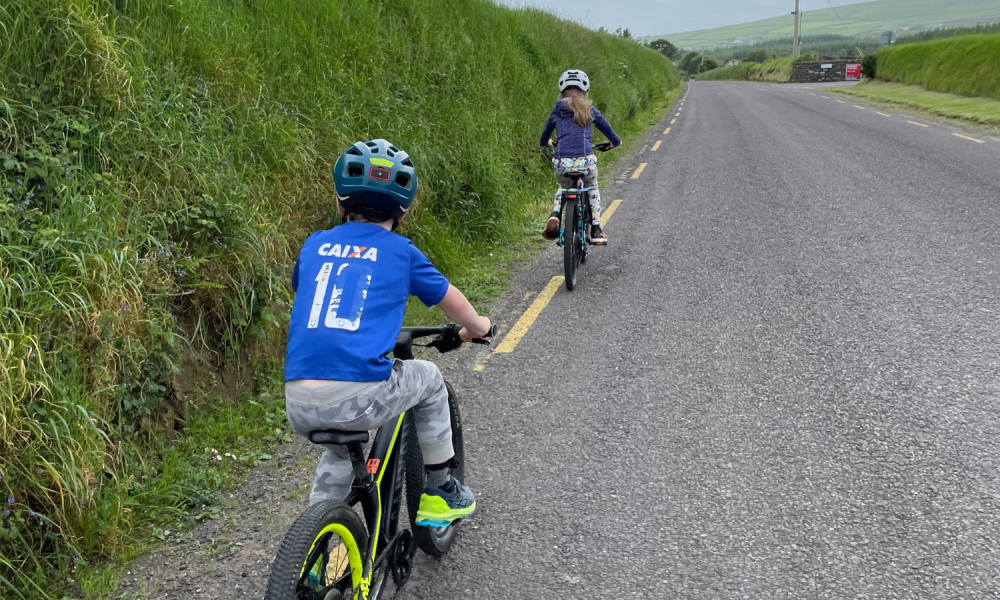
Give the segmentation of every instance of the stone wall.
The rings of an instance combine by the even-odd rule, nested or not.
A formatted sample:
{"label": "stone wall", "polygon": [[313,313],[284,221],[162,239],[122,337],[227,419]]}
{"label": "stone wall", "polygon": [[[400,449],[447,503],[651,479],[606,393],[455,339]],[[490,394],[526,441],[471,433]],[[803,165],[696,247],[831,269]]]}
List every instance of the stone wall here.
{"label": "stone wall", "polygon": [[[861,61],[833,60],[828,61],[818,61],[814,62],[808,61],[797,62],[793,63],[792,73],[790,83],[806,83],[829,82],[846,81],[846,66],[849,64],[857,64]],[[823,69],[823,65],[833,65],[829,68]]]}

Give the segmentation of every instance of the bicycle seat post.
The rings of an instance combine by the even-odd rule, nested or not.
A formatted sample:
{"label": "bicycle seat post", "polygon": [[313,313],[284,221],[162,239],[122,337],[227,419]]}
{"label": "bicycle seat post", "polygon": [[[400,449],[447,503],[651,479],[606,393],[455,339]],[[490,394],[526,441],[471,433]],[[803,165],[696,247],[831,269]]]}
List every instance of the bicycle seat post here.
{"label": "bicycle seat post", "polygon": [[359,442],[350,442],[347,445],[351,460],[354,474],[357,481],[362,482],[366,486],[370,483],[369,480],[373,478],[372,474],[367,471],[363,445]]}

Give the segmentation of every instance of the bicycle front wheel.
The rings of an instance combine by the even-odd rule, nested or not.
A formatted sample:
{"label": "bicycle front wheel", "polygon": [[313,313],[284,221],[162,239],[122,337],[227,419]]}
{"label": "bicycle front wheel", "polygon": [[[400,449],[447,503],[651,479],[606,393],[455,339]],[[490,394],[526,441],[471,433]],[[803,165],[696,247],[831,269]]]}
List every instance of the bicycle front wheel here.
{"label": "bicycle front wheel", "polygon": [[362,580],[364,555],[367,551],[367,534],[361,518],[345,503],[325,501],[313,505],[295,521],[285,536],[273,564],[264,600],[325,600],[330,597],[339,600],[357,599]]}
{"label": "bicycle front wheel", "polygon": [[565,282],[567,290],[572,291],[576,284],[576,278],[578,263],[578,226],[577,204],[574,202],[569,204],[565,205],[563,217],[563,232],[564,264]]}

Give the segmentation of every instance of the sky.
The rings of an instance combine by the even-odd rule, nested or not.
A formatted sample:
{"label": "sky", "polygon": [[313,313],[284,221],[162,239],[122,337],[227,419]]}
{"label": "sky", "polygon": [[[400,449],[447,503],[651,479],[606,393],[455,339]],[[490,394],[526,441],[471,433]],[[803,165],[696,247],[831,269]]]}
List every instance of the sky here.
{"label": "sky", "polygon": [[[502,4],[517,6],[531,5],[544,9],[566,18],[581,22],[592,28],[603,27],[613,31],[619,27],[628,28],[637,36],[675,33],[744,23],[791,13],[794,9],[794,0],[498,0]],[[853,4],[871,0],[801,0],[803,11]]]}

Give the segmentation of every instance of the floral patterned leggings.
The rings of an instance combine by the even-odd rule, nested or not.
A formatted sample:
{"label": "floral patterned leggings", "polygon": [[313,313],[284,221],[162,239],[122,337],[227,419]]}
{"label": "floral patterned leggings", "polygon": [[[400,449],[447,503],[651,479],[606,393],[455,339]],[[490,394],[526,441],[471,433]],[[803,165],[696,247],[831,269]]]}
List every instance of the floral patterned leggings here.
{"label": "floral patterned leggings", "polygon": [[554,170],[561,189],[556,192],[553,211],[558,212],[561,208],[562,189],[573,189],[577,187],[577,181],[565,175],[570,172],[579,172],[584,174],[584,187],[596,187],[589,194],[592,216],[592,225],[599,225],[601,208],[599,189],[596,189],[598,173],[596,155],[592,155],[581,158],[569,158],[553,159]]}

